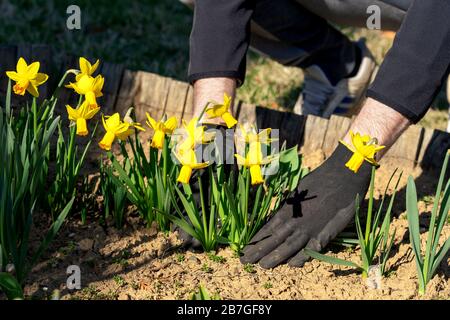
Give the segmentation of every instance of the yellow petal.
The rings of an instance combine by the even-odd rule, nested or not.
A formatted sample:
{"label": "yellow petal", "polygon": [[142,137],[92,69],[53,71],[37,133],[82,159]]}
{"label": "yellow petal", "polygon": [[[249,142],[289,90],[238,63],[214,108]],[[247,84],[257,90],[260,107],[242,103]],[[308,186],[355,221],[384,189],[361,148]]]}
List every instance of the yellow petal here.
{"label": "yellow petal", "polygon": [[101,90],[103,89],[104,83],[104,78],[100,75],[98,75],[94,80],[93,87],[94,85],[93,90],[95,93],[96,97],[100,97],[104,95],[102,93]]}
{"label": "yellow petal", "polygon": [[47,81],[49,77],[48,76],[47,74],[41,73],[37,73],[36,78],[32,80],[33,84],[35,84],[37,86],[41,85]]}
{"label": "yellow petal", "polygon": [[24,58],[20,57],[17,63],[16,68],[17,72],[20,74],[26,74],[28,69],[28,66]]}
{"label": "yellow petal", "polygon": [[163,131],[159,130],[157,130],[157,132],[156,130],[152,139],[151,146],[151,147],[159,149],[161,149],[163,148],[165,135]]}
{"label": "yellow petal", "polygon": [[348,168],[355,173],[357,173],[364,161],[364,157],[360,154],[356,152],[355,152],[350,159],[345,165]]}
{"label": "yellow petal", "polygon": [[94,91],[94,78],[91,77],[87,75],[84,75],[75,83],[71,85],[78,94],[83,94],[83,95],[90,91]]}
{"label": "yellow petal", "polygon": [[260,142],[251,142],[249,146],[249,149],[247,157],[251,165],[252,164],[260,164],[262,159],[262,146]]}
{"label": "yellow petal", "polygon": [[168,119],[164,124],[165,130],[166,128],[166,133],[168,133],[170,134],[176,129],[178,121],[176,117],[172,117]]}
{"label": "yellow petal", "polygon": [[90,92],[86,92],[85,97],[86,97],[86,101],[88,101],[89,105],[93,108],[97,107],[98,105],[96,99],[95,93],[92,91],[88,91]]}
{"label": "yellow petal", "polygon": [[224,96],[223,100],[224,100],[223,104],[226,108],[227,111],[230,108],[232,99],[231,96],[230,96],[226,93],[224,93]]}
{"label": "yellow petal", "polygon": [[130,136],[134,134],[135,132],[135,131],[134,127],[128,126],[127,126],[121,131],[120,129],[117,133],[116,131],[116,137],[121,140],[124,141]]}
{"label": "yellow petal", "polygon": [[15,81],[19,81],[20,79],[20,78],[19,74],[13,71],[7,71],[6,74],[11,80]]}
{"label": "yellow petal", "polygon": [[109,130],[110,129],[115,129],[121,124],[120,117],[119,113],[116,113],[106,119],[105,123]]}
{"label": "yellow petal", "polygon": [[39,97],[39,93],[37,87],[34,85],[30,83],[30,86],[29,84],[26,90],[33,96],[37,98]]}
{"label": "yellow petal", "polygon": [[228,128],[233,128],[231,127],[235,126],[238,121],[233,117],[231,113],[227,112],[226,112],[222,114],[222,118],[225,122]]}
{"label": "yellow petal", "polygon": [[258,165],[253,165],[251,166],[250,166],[251,184],[254,185],[264,183],[264,180],[262,176],[261,167]]}
{"label": "yellow petal", "polygon": [[148,112],[146,112],[147,120],[148,120],[147,123],[148,126],[153,129],[156,130],[157,126],[157,124],[156,120],[152,118]]}
{"label": "yellow petal", "polygon": [[68,115],[69,120],[74,121],[76,121],[79,117],[78,111],[77,110],[72,108],[70,105],[66,105],[66,108]]}
{"label": "yellow petal", "polygon": [[238,154],[235,154],[235,156],[237,160],[238,165],[245,166],[249,166],[247,161],[246,158],[245,158]]}
{"label": "yellow petal", "polygon": [[40,62],[34,62],[30,64],[27,69],[27,75],[31,78],[32,78],[38,73],[40,66]]}
{"label": "yellow petal", "polygon": [[88,132],[86,119],[82,118],[78,118],[76,121],[76,123],[77,129],[76,134],[80,136],[84,136],[88,135]]}
{"label": "yellow petal", "polygon": [[84,57],[80,57],[79,59],[79,63],[81,74],[86,74],[90,76],[96,71],[99,65],[99,61],[98,59],[94,65],[93,65],[85,58]]}
{"label": "yellow petal", "polygon": [[191,167],[194,169],[198,169],[196,170],[200,169],[205,168],[210,164],[207,162],[203,163],[201,163],[193,164]]}
{"label": "yellow petal", "polygon": [[226,107],[223,105],[217,104],[207,108],[205,112],[207,112],[206,113],[210,119],[220,117],[227,111]]}
{"label": "yellow petal", "polygon": [[181,183],[188,184],[190,180],[192,173],[192,168],[188,166],[182,166],[179,175],[177,179],[177,181]]}
{"label": "yellow petal", "polygon": [[113,143],[115,139],[115,135],[113,132],[109,131],[107,131],[103,138],[99,143],[100,148],[101,148],[108,151],[111,149],[112,143]]}
{"label": "yellow petal", "polygon": [[91,75],[97,70],[100,62],[101,61],[97,59],[95,63],[92,66],[90,71]]}
{"label": "yellow petal", "polygon": [[86,110],[83,116],[86,119],[91,119],[100,111],[100,107],[92,108],[89,106],[90,107],[86,107]]}
{"label": "yellow petal", "polygon": [[132,126],[137,129],[141,131],[146,131],[145,128],[142,127],[140,123],[132,123]]}

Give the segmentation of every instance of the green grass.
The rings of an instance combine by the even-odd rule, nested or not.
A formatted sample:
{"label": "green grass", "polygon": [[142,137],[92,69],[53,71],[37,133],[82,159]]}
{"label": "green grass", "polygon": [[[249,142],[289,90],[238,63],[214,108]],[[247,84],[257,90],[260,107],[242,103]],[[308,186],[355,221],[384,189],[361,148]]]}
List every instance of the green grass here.
{"label": "green grass", "polygon": [[[45,43],[54,46],[57,57],[62,58],[63,52],[90,57],[98,57],[106,61],[123,64],[129,69],[153,72],[185,81],[189,60],[189,38],[192,21],[192,11],[177,0],[141,0],[137,1],[101,0],[94,1],[84,0],[50,0],[46,1],[18,0],[3,0],[0,4],[2,15],[2,28],[0,28],[0,43]],[[300,92],[303,80],[303,75],[300,69],[286,67],[251,52],[248,59],[247,76],[245,84],[238,92],[238,98],[247,102],[279,109],[292,109]],[[364,37],[379,63],[391,46],[391,40],[381,36],[380,32],[344,27],[342,31],[354,40]],[[445,99],[442,95],[432,106],[436,107],[420,123],[427,127],[445,129],[447,116]],[[66,28],[66,7],[71,4],[79,5],[82,11],[82,29],[78,31],[71,31]]]}
{"label": "green grass", "polygon": [[226,262],[226,258],[222,256],[217,255],[210,253],[207,254],[207,255],[209,259],[210,260],[217,263],[222,264],[224,264]]}
{"label": "green grass", "polygon": [[248,263],[243,266],[244,271],[251,274],[256,273],[256,271],[254,266],[255,265],[251,264]]}

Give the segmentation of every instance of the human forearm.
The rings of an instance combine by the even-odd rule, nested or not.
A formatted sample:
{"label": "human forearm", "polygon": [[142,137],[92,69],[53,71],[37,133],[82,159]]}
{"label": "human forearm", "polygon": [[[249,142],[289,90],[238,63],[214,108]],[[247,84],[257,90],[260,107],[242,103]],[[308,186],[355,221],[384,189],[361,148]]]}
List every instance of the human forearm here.
{"label": "human forearm", "polygon": [[[222,102],[223,100],[224,93],[234,98],[236,89],[236,80],[231,78],[207,78],[198,80],[194,84],[194,115],[199,116],[202,111],[207,103],[211,101]],[[233,103],[232,106],[233,109]]]}
{"label": "human forearm", "polygon": [[[350,127],[351,131],[377,138],[379,144],[387,147],[377,154],[377,158],[380,159],[408,127],[411,123],[406,117],[390,107],[369,97]],[[346,143],[350,144],[351,142],[349,133],[343,138]]]}

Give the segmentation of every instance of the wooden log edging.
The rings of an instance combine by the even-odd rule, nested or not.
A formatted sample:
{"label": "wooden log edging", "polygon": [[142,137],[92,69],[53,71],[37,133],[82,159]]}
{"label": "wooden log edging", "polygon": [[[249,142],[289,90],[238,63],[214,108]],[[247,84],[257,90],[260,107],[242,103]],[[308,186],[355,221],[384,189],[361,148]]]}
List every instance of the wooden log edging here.
{"label": "wooden log edging", "polygon": [[[235,113],[236,118],[241,122],[253,123],[259,128],[270,128],[279,129],[280,141],[286,141],[287,146],[299,145],[303,153],[313,152],[319,149],[323,151],[326,156],[330,155],[336,147],[339,141],[350,127],[351,118],[333,115],[329,120],[314,116],[302,116],[287,112],[280,111],[238,101]],[[165,112],[169,115],[181,116],[188,121],[192,116],[192,87],[185,83],[155,74],[139,71],[131,83],[140,90],[130,90],[129,84],[131,71],[125,71],[118,97],[128,96],[127,100],[119,98],[114,110],[124,110],[133,105],[136,109],[138,117],[148,112],[157,118]],[[403,134],[385,156],[387,158],[401,159],[403,163],[414,167],[419,165],[426,169],[439,169],[442,164],[445,154],[450,147],[450,134],[439,130],[427,129],[417,125],[413,125]]]}
{"label": "wooden log edging", "polygon": [[[102,61],[101,67],[99,71],[105,78],[104,96],[99,100],[105,113],[118,112],[122,114],[130,107],[134,107],[137,121],[145,122],[145,113],[149,112],[153,117],[158,118],[165,114],[188,120],[193,116],[193,107],[192,103],[193,89],[188,83],[155,74],[150,72],[126,70],[123,65],[110,63]],[[352,119],[333,115],[329,120],[313,116],[302,116],[291,113],[266,108],[242,102],[237,102],[236,117],[239,121],[255,124],[260,128],[270,127],[279,130],[281,142],[286,141],[288,147],[296,145],[301,146],[301,152],[306,153],[322,150],[326,156],[331,154],[338,142],[349,128]],[[450,146],[450,134],[439,130],[428,129],[415,125],[409,128],[386,154],[386,158],[396,158],[401,159],[413,167],[419,165],[426,169],[439,169],[446,153]],[[41,71],[52,75],[56,69],[61,73],[70,68],[76,68],[78,64],[78,58],[72,55],[67,55],[62,64],[58,66],[54,61],[51,47],[44,45],[0,45],[0,96],[4,97],[8,80],[4,71],[15,69],[15,65],[19,57],[24,57],[28,62],[41,61]],[[53,89],[56,84],[57,79],[53,79],[40,88],[41,98],[45,98]],[[67,103],[76,103],[69,89],[64,89],[59,102],[63,106]],[[13,102],[19,104],[24,101],[19,97],[15,96]]]}

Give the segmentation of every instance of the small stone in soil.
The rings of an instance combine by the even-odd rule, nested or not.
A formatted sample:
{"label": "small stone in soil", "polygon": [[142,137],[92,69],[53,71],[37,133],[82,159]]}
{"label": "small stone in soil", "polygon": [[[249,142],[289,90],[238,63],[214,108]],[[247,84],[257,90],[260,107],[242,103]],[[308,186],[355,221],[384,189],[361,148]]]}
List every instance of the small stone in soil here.
{"label": "small stone in soil", "polygon": [[86,238],[80,241],[79,241],[78,245],[81,251],[87,251],[91,250],[94,244],[94,241],[91,239]]}
{"label": "small stone in soil", "polygon": [[120,293],[118,297],[118,300],[130,300],[130,296],[128,294],[124,293]]}
{"label": "small stone in soil", "polygon": [[191,255],[188,259],[188,261],[198,264],[202,264],[201,263],[200,259],[199,259],[196,257],[192,255],[192,257]]}

